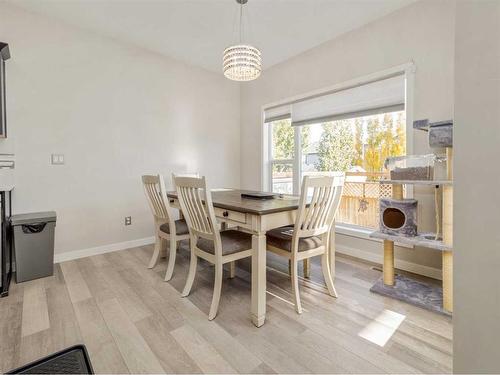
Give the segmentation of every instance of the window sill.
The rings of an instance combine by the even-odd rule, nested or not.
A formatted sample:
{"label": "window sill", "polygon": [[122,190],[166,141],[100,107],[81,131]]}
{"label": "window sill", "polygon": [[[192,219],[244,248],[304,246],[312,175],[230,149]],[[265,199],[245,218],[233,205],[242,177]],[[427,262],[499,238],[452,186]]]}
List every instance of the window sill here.
{"label": "window sill", "polygon": [[[373,229],[365,228],[357,226],[353,226],[346,224],[339,223],[335,225],[335,233],[344,235],[348,236],[381,243],[384,241],[380,239],[370,238],[370,234],[374,231]],[[412,249],[414,248],[414,246],[400,243],[395,243],[396,246],[401,247]]]}

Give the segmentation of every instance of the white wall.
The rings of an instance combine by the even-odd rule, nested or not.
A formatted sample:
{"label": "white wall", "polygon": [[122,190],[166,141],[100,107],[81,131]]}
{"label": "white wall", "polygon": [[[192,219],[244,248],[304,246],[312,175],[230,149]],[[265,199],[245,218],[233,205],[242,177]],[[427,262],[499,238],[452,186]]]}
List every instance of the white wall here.
{"label": "white wall", "polygon": [[[167,187],[170,187],[170,174],[174,171],[197,171],[223,186],[239,186],[239,136],[239,87],[222,76],[180,63],[168,58],[82,30],[0,3],[0,40],[10,44],[12,58],[7,63],[8,121],[9,139],[0,142],[0,152],[15,150],[17,160],[16,171],[17,184],[13,196],[14,213],[48,210],[57,210],[56,253],[113,244],[153,236],[152,218],[147,206],[140,181],[141,174],[162,172],[167,178]],[[62,166],[50,166],[50,153],[65,154],[66,164]],[[124,227],[124,216],[132,216],[133,225]]]}
{"label": "white wall", "polygon": [[500,373],[500,240],[498,203],[500,199],[500,176],[498,172],[500,133],[500,3],[496,0],[478,2],[473,0],[462,0],[457,3],[456,30],[455,112],[455,140],[454,239],[455,248],[454,257],[454,371],[458,373]]}
{"label": "white wall", "polygon": [[[418,2],[363,27],[348,33],[263,72],[260,79],[242,86],[241,107],[242,126],[241,131],[241,171],[241,186],[247,188],[261,188],[261,107],[270,103],[360,77],[411,61],[416,63],[414,113],[415,119],[428,118],[435,120],[451,119],[453,114],[454,19],[454,2],[437,0]],[[440,275],[440,253],[431,250],[419,248],[418,250],[396,249],[396,258],[419,265],[412,270],[436,276]],[[338,250],[360,249],[366,252],[365,257],[372,260],[381,259],[381,243],[337,235]],[[434,210],[432,189],[421,188],[416,190],[416,198],[420,200],[421,230],[434,230]],[[414,153],[429,153],[428,144],[425,132],[414,132]],[[406,265],[399,262],[400,267]]]}

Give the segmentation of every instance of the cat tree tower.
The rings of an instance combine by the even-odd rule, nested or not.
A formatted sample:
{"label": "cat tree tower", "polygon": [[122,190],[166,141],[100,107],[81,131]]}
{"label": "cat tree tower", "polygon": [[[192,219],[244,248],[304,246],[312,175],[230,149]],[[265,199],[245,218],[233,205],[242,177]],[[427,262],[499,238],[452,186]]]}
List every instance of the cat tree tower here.
{"label": "cat tree tower", "polygon": [[[442,200],[442,215],[438,215],[440,207],[436,206],[437,233],[418,233],[414,236],[376,231],[372,233],[371,238],[383,239],[383,285],[376,291],[377,284],[374,285],[373,291],[404,300],[412,301],[412,303],[425,307],[428,301],[421,298],[421,291],[412,296],[405,296],[406,290],[398,289],[398,281],[394,271],[394,243],[400,243],[415,246],[421,246],[442,252],[442,305],[440,309],[430,308],[450,315],[453,310],[453,255],[452,251],[453,241],[453,152],[451,139],[443,139],[438,132],[433,132],[429,138],[430,147],[446,146],[446,179],[440,180],[381,180],[380,184],[392,184],[392,199],[403,201],[403,185],[423,185],[434,186],[436,195],[440,193]],[[419,126],[420,121],[413,127],[424,130],[429,130],[432,125],[425,121],[425,126]],[[433,137],[437,134],[438,141]],[[443,234],[439,233],[440,227]]]}

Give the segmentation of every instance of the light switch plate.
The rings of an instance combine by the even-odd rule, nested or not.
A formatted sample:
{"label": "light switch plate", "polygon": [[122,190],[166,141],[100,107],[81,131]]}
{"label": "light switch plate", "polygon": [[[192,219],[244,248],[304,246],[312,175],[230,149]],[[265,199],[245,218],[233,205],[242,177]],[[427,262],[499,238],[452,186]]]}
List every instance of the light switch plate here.
{"label": "light switch plate", "polygon": [[64,154],[52,154],[51,157],[51,164],[54,165],[63,165],[65,164],[64,159]]}

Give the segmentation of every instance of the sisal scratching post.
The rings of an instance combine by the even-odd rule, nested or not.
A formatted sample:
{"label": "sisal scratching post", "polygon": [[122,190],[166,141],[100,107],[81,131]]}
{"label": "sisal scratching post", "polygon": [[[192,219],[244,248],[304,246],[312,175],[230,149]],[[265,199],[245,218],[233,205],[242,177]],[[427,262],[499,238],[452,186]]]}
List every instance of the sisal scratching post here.
{"label": "sisal scratching post", "polygon": [[[394,241],[384,240],[384,251],[383,274],[383,279],[385,285],[393,286],[395,284],[394,271]],[[394,199],[403,200],[403,185],[399,184],[393,184],[392,187],[392,198]]]}
{"label": "sisal scratching post", "polygon": [[402,200],[403,198],[403,185],[399,184],[394,184],[392,187],[392,198],[395,199]]}
{"label": "sisal scratching post", "polygon": [[395,282],[394,279],[394,241],[384,240],[384,252],[383,275],[383,279],[385,285],[393,286]]}
{"label": "sisal scratching post", "polygon": [[447,149],[446,147],[447,165],[447,178],[450,180],[454,179],[453,178],[453,149],[450,147],[448,147]]}
{"label": "sisal scratching post", "polygon": [[453,204],[452,206],[453,200],[453,188],[451,185],[443,186],[443,217],[442,224],[443,242],[447,245],[453,245]]}
{"label": "sisal scratching post", "polygon": [[443,290],[443,308],[449,312],[453,312],[453,258],[452,251],[442,251],[442,258]]}
{"label": "sisal scratching post", "polygon": [[[443,292],[443,306],[446,311],[453,312],[453,256],[452,251],[443,251],[442,256]],[[446,245],[453,246],[453,185],[447,185],[443,187],[443,222],[442,226],[443,236],[443,241]],[[449,180],[453,180],[453,172],[452,168],[453,156],[453,152],[452,148],[446,148],[447,158],[447,176]]]}

